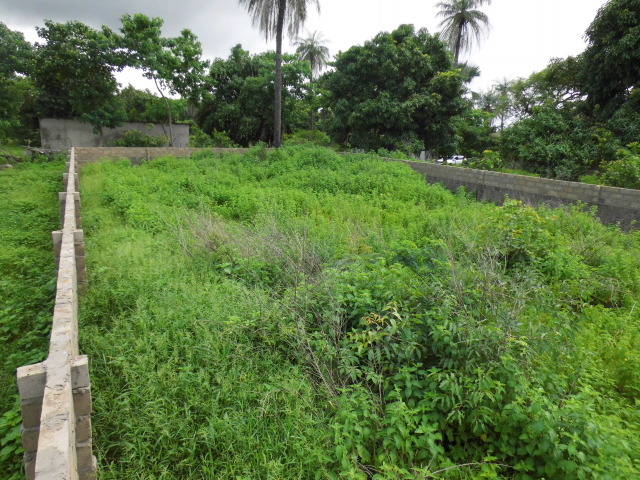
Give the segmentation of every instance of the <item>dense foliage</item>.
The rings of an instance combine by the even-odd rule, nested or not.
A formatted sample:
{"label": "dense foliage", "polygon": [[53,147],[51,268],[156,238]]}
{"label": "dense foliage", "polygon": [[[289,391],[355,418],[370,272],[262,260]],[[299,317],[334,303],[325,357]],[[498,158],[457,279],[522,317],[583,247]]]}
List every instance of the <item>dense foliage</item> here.
{"label": "dense foliage", "polygon": [[33,139],[33,130],[37,128],[32,119],[34,115],[34,88],[31,81],[24,77],[32,71],[34,54],[33,46],[25,40],[22,33],[10,30],[4,23],[0,22],[0,142],[10,142],[19,139]]}
{"label": "dense foliage", "polygon": [[132,122],[157,123],[169,123],[169,117],[167,105],[168,102],[172,121],[184,121],[188,120],[187,107],[187,101],[183,99],[163,99],[153,94],[149,90],[141,91],[129,85],[118,92],[117,101],[120,102],[125,113],[127,121]]}
{"label": "dense foliage", "polygon": [[114,32],[104,26],[101,30],[95,30],[78,21],[70,21],[64,24],[45,19],[45,26],[37,28],[38,34],[46,43],[36,45],[37,60],[34,64],[33,79],[40,93],[38,97],[38,107],[40,116],[58,118],[80,118],[92,124],[98,134],[103,127],[112,127],[120,125],[125,118],[115,102],[117,83],[113,73],[124,66],[122,58],[114,51]]}
{"label": "dense foliage", "polygon": [[[273,72],[274,52],[251,55],[239,45],[235,45],[227,59],[217,59],[213,61],[209,73],[208,82],[209,86],[198,112],[197,120],[205,133],[226,132],[235,143],[245,146],[261,141],[266,142],[271,138],[274,117],[273,108],[274,70]],[[284,131],[291,134],[295,129],[306,127],[309,118],[306,101],[309,94],[308,85],[305,81],[311,74],[308,62],[302,62],[294,56],[285,54],[282,59],[283,92],[282,99],[284,107],[281,120]]]}
{"label": "dense foliage", "polygon": [[552,60],[544,70],[532,74],[529,78],[502,82],[476,100],[478,107],[494,113],[499,120],[502,133],[500,152],[506,161],[533,172],[554,178],[577,180],[585,174],[595,174],[596,181],[613,186],[625,185],[630,188],[640,188],[640,183],[630,181],[632,174],[623,183],[608,171],[621,167],[620,158],[640,136],[640,105],[638,96],[640,37],[640,2],[636,0],[610,0],[601,8],[585,34],[588,44],[586,50],[579,56]]}
{"label": "dense foliage", "polygon": [[595,109],[599,118],[610,119],[624,103],[634,104],[635,115],[636,122],[640,117],[638,113],[640,77],[640,0],[609,0],[600,10],[586,32],[588,47],[582,55],[581,81],[583,90],[588,96],[590,106]]}
{"label": "dense foliage", "polygon": [[424,149],[432,149],[445,154],[452,154],[453,127],[451,118],[463,112],[467,104],[463,100],[463,77],[459,70],[454,70],[451,57],[443,42],[423,29],[416,32],[412,25],[402,25],[391,33],[383,32],[361,46],[355,46],[337,55],[334,64],[335,70],[327,75],[323,82],[330,94],[333,113],[333,120],[329,129],[335,141],[367,150],[389,149],[416,153]]}
{"label": "dense foliage", "polygon": [[22,163],[12,168],[0,171],[0,215],[2,219],[0,261],[0,468],[3,480],[22,480],[22,445],[20,431],[21,418],[15,376],[17,367],[42,361],[46,356],[52,318],[56,276],[54,253],[51,241],[51,232],[60,228],[59,209],[57,194],[61,187],[64,161],[42,164]]}
{"label": "dense foliage", "polygon": [[428,184],[404,164],[362,155],[341,156],[324,148],[293,146],[270,152],[256,147],[244,156],[221,157],[203,153],[192,159],[162,158],[134,168],[127,160],[87,165],[81,173],[91,288],[81,302],[82,348],[92,359],[95,442],[103,478],[366,478],[389,479],[442,478],[635,478],[640,472],[640,435],[637,403],[640,392],[640,323],[636,300],[640,290],[640,235],[602,226],[582,209],[534,209],[509,200],[503,207],[479,203]]}
{"label": "dense foliage", "polygon": [[122,138],[114,142],[114,146],[125,147],[165,147],[168,143],[168,139],[166,135],[158,135],[146,134],[138,130],[132,130],[124,133]]}

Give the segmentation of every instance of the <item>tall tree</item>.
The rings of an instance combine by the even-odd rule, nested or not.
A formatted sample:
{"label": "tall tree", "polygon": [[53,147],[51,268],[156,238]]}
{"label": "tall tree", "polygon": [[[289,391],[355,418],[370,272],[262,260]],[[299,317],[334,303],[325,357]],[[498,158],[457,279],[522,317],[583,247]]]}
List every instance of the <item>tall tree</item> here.
{"label": "tall tree", "polygon": [[[582,56],[581,83],[583,92],[588,95],[588,102],[598,117],[605,120],[611,118],[624,104],[626,109],[632,103],[631,111],[640,112],[640,0],[609,0],[598,12],[585,34],[588,45]],[[635,123],[640,119],[640,115],[636,115]]]}
{"label": "tall tree", "polygon": [[323,44],[326,42],[321,32],[315,31],[311,33],[307,32],[308,34],[306,38],[297,38],[295,44],[297,47],[296,53],[299,55],[301,60],[310,62],[311,68],[311,75],[310,80],[314,82],[314,75],[318,75],[322,69],[327,63],[329,59],[329,49]]}
{"label": "tall tree", "polygon": [[[322,44],[326,41],[322,37],[322,33],[315,31],[312,34],[307,32],[308,36],[305,38],[297,38],[294,44],[298,47],[296,51],[302,61],[309,61],[311,68],[310,79],[311,83],[312,97],[315,97],[314,88],[314,74],[317,76],[329,60],[329,51],[327,47]],[[311,105],[310,120],[310,128],[315,130],[315,114],[317,110],[317,105],[315,108]]]}
{"label": "tall tree", "polygon": [[125,117],[116,100],[117,84],[114,73],[124,66],[123,58],[114,49],[115,33],[103,26],[101,30],[95,30],[78,21],[71,21],[64,24],[45,20],[45,26],[36,28],[39,36],[45,40],[44,44],[36,44],[36,58],[33,69],[33,77],[35,85],[40,91],[38,102],[40,114],[62,118],[78,118],[92,124],[96,133],[101,133],[103,127],[119,126]]}
{"label": "tall tree", "polygon": [[4,23],[0,22],[0,142],[20,141],[25,143],[31,140],[35,140],[34,131],[37,127],[37,116],[35,115],[33,102],[36,92],[31,80],[27,77],[32,71],[34,55],[33,46],[26,40],[21,32],[10,30]]}
{"label": "tall tree", "polygon": [[489,5],[491,0],[448,0],[440,2],[436,5],[440,10],[437,15],[444,18],[439,25],[443,29],[441,33],[444,40],[447,42],[454,53],[455,63],[458,64],[460,53],[468,50],[469,52],[474,43],[479,43],[485,30],[489,28],[489,21],[487,15],[481,11],[476,9],[486,3]]}
{"label": "tall tree", "polygon": [[5,78],[10,77],[14,77],[16,73],[19,74],[28,75],[31,70],[34,56],[33,47],[29,42],[25,40],[24,35],[20,32],[10,30],[4,23],[0,22],[0,76]]}
{"label": "tall tree", "polygon": [[264,34],[267,41],[275,36],[276,42],[276,67],[274,101],[274,146],[277,148],[281,146],[282,138],[282,126],[281,122],[282,114],[282,44],[284,27],[286,22],[288,32],[291,37],[296,37],[300,28],[307,19],[307,5],[315,4],[319,13],[320,8],[318,0],[238,0],[240,5],[244,5],[253,17],[253,22]]}
{"label": "tall tree", "polygon": [[335,141],[368,150],[389,149],[416,153],[424,148],[445,154],[453,154],[455,138],[453,118],[463,113],[468,106],[462,97],[465,90],[463,77],[459,69],[454,69],[446,45],[436,36],[431,36],[424,28],[416,32],[412,25],[402,25],[392,33],[382,32],[362,46],[355,46],[337,55],[334,65],[336,70],[322,76],[331,97],[333,117],[330,132]]}
{"label": "tall tree", "polygon": [[170,138],[170,144],[173,145],[172,114],[171,104],[166,96],[165,91],[172,95],[178,94],[193,103],[197,102],[200,96],[202,87],[201,82],[207,63],[200,60],[202,52],[201,45],[196,36],[188,29],[182,30],[179,37],[167,38],[161,36],[161,28],[164,22],[161,18],[150,18],[142,14],[136,14],[132,16],[127,14],[121,17],[122,26],[121,31],[123,35],[122,42],[130,65],[143,70],[145,77],[153,80],[160,94],[165,101],[169,120]]}
{"label": "tall tree", "polygon": [[[259,141],[268,141],[273,130],[274,69],[275,53],[271,51],[252,55],[240,45],[236,45],[227,59],[216,59],[212,62],[209,75],[207,79],[210,87],[204,97],[197,114],[198,125],[208,134],[213,135],[217,132],[226,132],[235,143],[246,146]],[[283,111],[282,122],[284,132],[306,127],[306,112],[308,108],[309,84],[306,80],[310,74],[309,62],[301,62],[297,56],[283,54],[283,83],[288,86],[282,92],[288,107]]]}

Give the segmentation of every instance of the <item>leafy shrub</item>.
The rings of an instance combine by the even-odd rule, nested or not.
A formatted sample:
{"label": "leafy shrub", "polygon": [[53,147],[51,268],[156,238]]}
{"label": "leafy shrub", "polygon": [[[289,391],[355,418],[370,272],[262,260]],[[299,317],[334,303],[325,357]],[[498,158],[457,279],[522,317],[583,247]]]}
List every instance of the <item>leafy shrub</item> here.
{"label": "leafy shrub", "polygon": [[380,148],[377,150],[377,154],[381,157],[388,158],[402,159],[407,160],[413,159],[406,153],[402,151],[396,150],[390,151],[385,148]]}
{"label": "leafy shrub", "polygon": [[471,168],[484,170],[495,171],[501,170],[504,166],[504,163],[499,152],[495,152],[490,150],[485,150],[483,153],[481,158],[471,158],[467,165]]}
{"label": "leafy shrub", "polygon": [[605,185],[624,188],[636,189],[640,189],[640,143],[635,142],[628,145],[627,148],[618,150],[616,154],[617,159],[601,166],[603,172],[601,178]]}
{"label": "leafy shrub", "polygon": [[169,139],[164,135],[155,135],[145,134],[138,130],[131,130],[125,132],[122,138],[114,142],[114,145],[120,147],[162,147],[167,145]]}
{"label": "leafy shrub", "polygon": [[231,140],[226,132],[219,132],[214,130],[210,136],[196,125],[192,124],[190,127],[190,146],[197,148],[234,148],[239,146]]}
{"label": "leafy shrub", "polygon": [[284,142],[287,145],[299,145],[310,144],[327,147],[331,145],[331,138],[323,132],[319,130],[296,130],[294,133],[285,135]]}

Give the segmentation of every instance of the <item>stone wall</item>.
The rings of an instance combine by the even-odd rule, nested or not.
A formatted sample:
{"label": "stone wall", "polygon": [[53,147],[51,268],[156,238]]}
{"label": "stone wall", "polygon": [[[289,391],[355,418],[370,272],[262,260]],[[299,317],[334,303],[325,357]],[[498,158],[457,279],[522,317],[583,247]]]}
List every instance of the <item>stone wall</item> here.
{"label": "stone wall", "polygon": [[506,196],[531,205],[547,204],[553,207],[563,205],[580,203],[598,207],[597,217],[605,224],[619,223],[623,228],[635,228],[634,223],[640,220],[640,190],[627,189],[509,174],[427,163],[406,161],[406,162],[414,170],[425,175],[426,180],[430,183],[441,183],[453,191],[462,186],[475,193],[479,201],[489,201],[502,204]]}
{"label": "stone wall", "polygon": [[[64,150],[74,147],[96,147],[112,145],[116,140],[121,139],[125,131],[138,130],[145,134],[157,136],[161,135],[170,136],[169,128],[160,124],[150,124],[138,122],[128,122],[120,127],[103,129],[102,137],[93,132],[93,128],[90,124],[72,120],[44,118],[40,120],[41,148],[53,150]],[[189,126],[185,124],[172,124],[174,143],[175,147],[189,147]]]}
{"label": "stone wall", "polygon": [[18,368],[17,379],[23,421],[22,426],[22,437],[26,476],[27,480],[94,480],[96,476],[96,460],[92,453],[91,416],[92,406],[88,364],[88,358],[78,352],[78,288],[86,284],[86,271],[84,241],[82,226],[78,179],[75,157],[75,153],[72,148],[68,165],[68,173],[64,174],[65,191],[59,194],[63,222],[62,230],[52,233],[58,268],[56,294],[48,356],[43,362]]}

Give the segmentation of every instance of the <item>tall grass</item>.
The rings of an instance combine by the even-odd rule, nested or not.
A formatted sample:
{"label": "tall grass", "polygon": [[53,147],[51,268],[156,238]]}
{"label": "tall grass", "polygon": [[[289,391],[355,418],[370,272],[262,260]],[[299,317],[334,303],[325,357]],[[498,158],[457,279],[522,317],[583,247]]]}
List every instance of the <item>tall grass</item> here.
{"label": "tall grass", "polygon": [[42,361],[46,357],[49,333],[52,319],[55,284],[55,260],[50,231],[60,229],[59,207],[56,193],[63,188],[62,177],[65,163],[60,161],[40,165],[25,163],[0,172],[0,216],[2,223],[0,230],[0,343],[0,469],[3,479],[22,479],[22,448],[20,438],[20,411],[15,376],[17,367]]}
{"label": "tall grass", "polygon": [[84,166],[81,179],[91,287],[81,303],[81,347],[90,355],[94,390],[94,437],[102,478],[385,478],[571,478],[632,476],[638,473],[639,323],[635,300],[640,289],[640,236],[597,224],[592,214],[579,209],[533,209],[511,201],[498,208],[428,184],[405,165],[363,155],[342,157],[327,149],[297,146],[270,152],[257,148],[242,156],[195,155],[192,159],[162,158],[134,168],[125,160]]}

